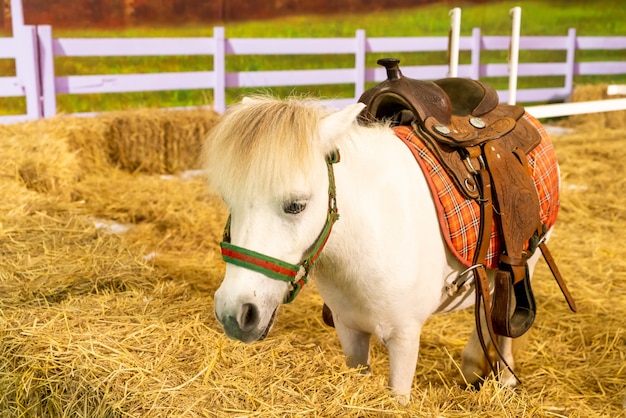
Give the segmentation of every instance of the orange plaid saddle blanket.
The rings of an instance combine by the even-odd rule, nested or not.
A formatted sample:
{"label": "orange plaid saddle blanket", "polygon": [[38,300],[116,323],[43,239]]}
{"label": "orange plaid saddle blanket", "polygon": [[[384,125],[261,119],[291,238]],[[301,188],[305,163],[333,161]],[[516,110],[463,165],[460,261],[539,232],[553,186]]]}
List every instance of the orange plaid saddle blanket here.
{"label": "orange plaid saddle blanket", "polygon": [[[438,216],[441,230],[449,249],[464,266],[470,267],[477,247],[480,217],[480,205],[474,200],[467,200],[457,188],[450,176],[441,165],[436,157],[426,146],[410,126],[399,126],[394,129],[397,136],[410,144],[411,150],[424,174],[432,193]],[[559,170],[552,142],[542,125],[533,117],[527,113],[523,117],[536,127],[542,138],[541,142],[527,156],[533,181],[539,197],[541,222],[548,228],[552,227],[556,221],[560,204],[559,197]],[[498,258],[500,247],[499,226],[494,216],[487,259],[487,268],[497,268]]]}

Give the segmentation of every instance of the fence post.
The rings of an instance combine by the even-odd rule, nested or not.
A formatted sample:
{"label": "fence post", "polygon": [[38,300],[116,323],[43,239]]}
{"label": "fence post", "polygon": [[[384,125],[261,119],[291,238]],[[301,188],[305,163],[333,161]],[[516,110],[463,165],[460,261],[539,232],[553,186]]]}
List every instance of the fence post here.
{"label": "fence post", "polygon": [[521,7],[517,6],[509,10],[512,17],[512,28],[509,55],[509,75],[508,104],[513,105],[516,103],[517,85],[519,58],[519,44],[521,20]]}
{"label": "fence post", "polygon": [[565,84],[564,86],[566,90],[568,98],[573,93],[574,85],[574,80],[575,68],[576,64],[575,60],[577,37],[575,28],[570,28],[568,31],[568,36],[566,58],[566,65]]}
{"label": "fence post", "polygon": [[355,61],[355,100],[358,100],[365,91],[366,65],[366,31],[362,29],[356,30],[355,40],[356,44]]}
{"label": "fence post", "polygon": [[41,91],[39,83],[38,52],[35,26],[20,26],[13,28],[13,35],[21,47],[15,62],[17,77],[22,86],[26,100],[27,119],[38,119],[42,117],[42,112],[40,99]]}
{"label": "fence post", "polygon": [[449,34],[448,52],[449,58],[449,66],[448,77],[458,77],[459,55],[459,45],[461,21],[461,9],[457,7],[450,10],[449,15],[451,18],[451,22]]}
{"label": "fence post", "polygon": [[225,49],[225,31],[224,27],[214,27],[213,31],[214,47],[213,63],[214,83],[214,102],[213,106],[214,110],[220,113],[224,112],[226,108],[225,92],[226,86]]}
{"label": "fence post", "polygon": [[11,12],[12,26],[14,35],[17,28],[24,26],[23,8],[22,4],[22,0],[11,0],[10,8]]}
{"label": "fence post", "polygon": [[54,65],[54,57],[52,31],[51,26],[47,25],[37,26],[37,32],[39,47],[39,69],[41,92],[43,118],[53,117],[56,113],[56,91]]}
{"label": "fence post", "polygon": [[471,59],[470,79],[471,78],[475,80],[480,80],[480,64],[482,37],[480,28],[473,28],[472,33]]}

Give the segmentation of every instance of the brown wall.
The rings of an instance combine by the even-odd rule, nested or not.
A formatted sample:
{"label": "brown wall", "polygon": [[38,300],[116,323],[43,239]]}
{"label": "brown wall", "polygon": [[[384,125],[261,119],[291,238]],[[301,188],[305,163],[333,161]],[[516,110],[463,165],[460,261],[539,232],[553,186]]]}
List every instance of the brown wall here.
{"label": "brown wall", "polygon": [[[54,0],[22,0],[26,24],[50,24],[56,27],[71,28],[96,27],[117,27],[136,24],[143,25],[153,25],[188,23],[216,23],[276,17],[297,14],[319,14],[349,12],[360,10],[378,10],[391,8],[406,7],[435,2],[437,0]],[[9,19],[0,17],[0,27],[10,25]],[[7,4],[11,0],[0,0],[0,4]]]}

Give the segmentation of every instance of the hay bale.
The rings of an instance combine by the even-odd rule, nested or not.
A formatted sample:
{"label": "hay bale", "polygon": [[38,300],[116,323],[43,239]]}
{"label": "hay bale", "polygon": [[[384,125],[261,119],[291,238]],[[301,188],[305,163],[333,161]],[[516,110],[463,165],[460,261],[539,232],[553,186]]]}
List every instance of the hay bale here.
{"label": "hay bale", "polygon": [[211,111],[198,110],[164,111],[156,109],[112,112],[92,118],[80,118],[69,116],[58,116],[51,119],[12,125],[0,125],[0,156],[5,160],[0,169],[0,175],[18,179],[31,189],[44,193],[54,193],[70,198],[71,186],[90,173],[100,176],[112,168],[117,168],[131,172],[171,173],[198,168],[198,157],[202,142],[213,125],[217,115]]}
{"label": "hay bale", "polygon": [[[617,129],[626,129],[626,110],[617,111],[574,115],[567,118],[567,125],[576,128],[590,130]],[[607,93],[608,84],[599,84],[597,85],[576,85],[570,99],[571,102],[579,102],[600,100],[615,99],[625,96],[613,95],[609,96]]]}
{"label": "hay bale", "polygon": [[[406,408],[395,404],[386,387],[388,358],[381,344],[373,344],[371,376],[347,368],[334,331],[321,323],[321,301],[312,282],[292,304],[281,307],[274,330],[266,340],[249,346],[226,339],[213,314],[212,298],[224,272],[218,245],[227,213],[221,201],[206,192],[201,178],[147,173],[160,167],[165,173],[176,165],[152,148],[145,139],[130,141],[132,130],[123,138],[127,163],[111,156],[108,144],[112,139],[108,116],[83,122],[70,117],[45,121],[33,131],[31,124],[0,127],[0,190],[6,198],[0,201],[0,352],[0,416],[160,417],[165,416],[434,416],[599,417],[623,415],[626,348],[624,344],[626,305],[625,185],[626,131],[612,130],[581,132],[554,139],[563,177],[562,212],[550,246],[579,305],[579,314],[570,314],[547,268],[540,262],[534,284],[539,316],[517,363],[524,385],[512,391],[489,379],[478,392],[458,385],[460,354],[474,322],[471,310],[436,316],[425,325],[411,402]],[[59,168],[50,163],[49,172],[70,189],[71,199],[57,192],[58,187],[33,188],[21,178],[11,152],[28,152],[30,161],[59,161]],[[29,138],[34,133],[52,135],[36,152],[10,144],[15,138]],[[112,234],[112,229],[96,227],[95,219],[130,226],[126,233]],[[185,150],[180,167],[191,167]],[[49,158],[42,150],[54,150],[60,157]],[[144,152],[150,163],[137,160]]]}
{"label": "hay bale", "polygon": [[77,156],[71,149],[68,143],[59,137],[63,137],[63,125],[58,123],[47,123],[38,121],[17,125],[0,125],[0,135],[3,139],[0,143],[0,157],[3,161],[0,165],[0,176],[16,180],[32,190],[43,193],[53,194],[69,198],[71,186],[79,179],[82,174]]}
{"label": "hay bale", "polygon": [[134,111],[114,112],[105,116],[108,128],[105,134],[106,144],[111,162],[120,168],[131,172],[160,173],[174,173],[182,170],[199,167],[197,159],[204,139],[215,122],[216,113],[203,110],[166,111],[142,110]]}

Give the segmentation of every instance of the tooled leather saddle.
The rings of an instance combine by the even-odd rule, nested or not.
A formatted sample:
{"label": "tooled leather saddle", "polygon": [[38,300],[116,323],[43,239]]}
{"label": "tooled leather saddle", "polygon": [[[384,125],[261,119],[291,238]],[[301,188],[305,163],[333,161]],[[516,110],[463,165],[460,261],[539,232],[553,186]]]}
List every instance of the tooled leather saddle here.
{"label": "tooled leather saddle", "polygon": [[[547,229],[540,220],[540,203],[528,166],[527,156],[541,141],[541,136],[535,127],[522,117],[526,111],[521,106],[500,104],[496,91],[480,81],[462,78],[448,78],[432,81],[415,80],[402,75],[397,58],[388,58],[377,61],[387,69],[387,80],[368,90],[358,100],[367,106],[359,116],[359,123],[368,124],[386,120],[393,126],[411,126],[415,134],[438,159],[465,198],[477,201],[480,205],[480,222],[478,242],[473,259],[477,306],[484,304],[490,336],[496,334],[511,337],[520,337],[532,326],[536,313],[536,307],[526,263],[537,248],[541,250],[572,311],[576,310],[575,304],[543,240]],[[494,216],[497,222],[501,238],[494,292],[492,301],[485,263]],[[324,317],[327,322],[331,322],[330,312],[325,306]],[[480,327],[478,308],[476,320]],[[415,155],[414,148],[407,144]]]}

